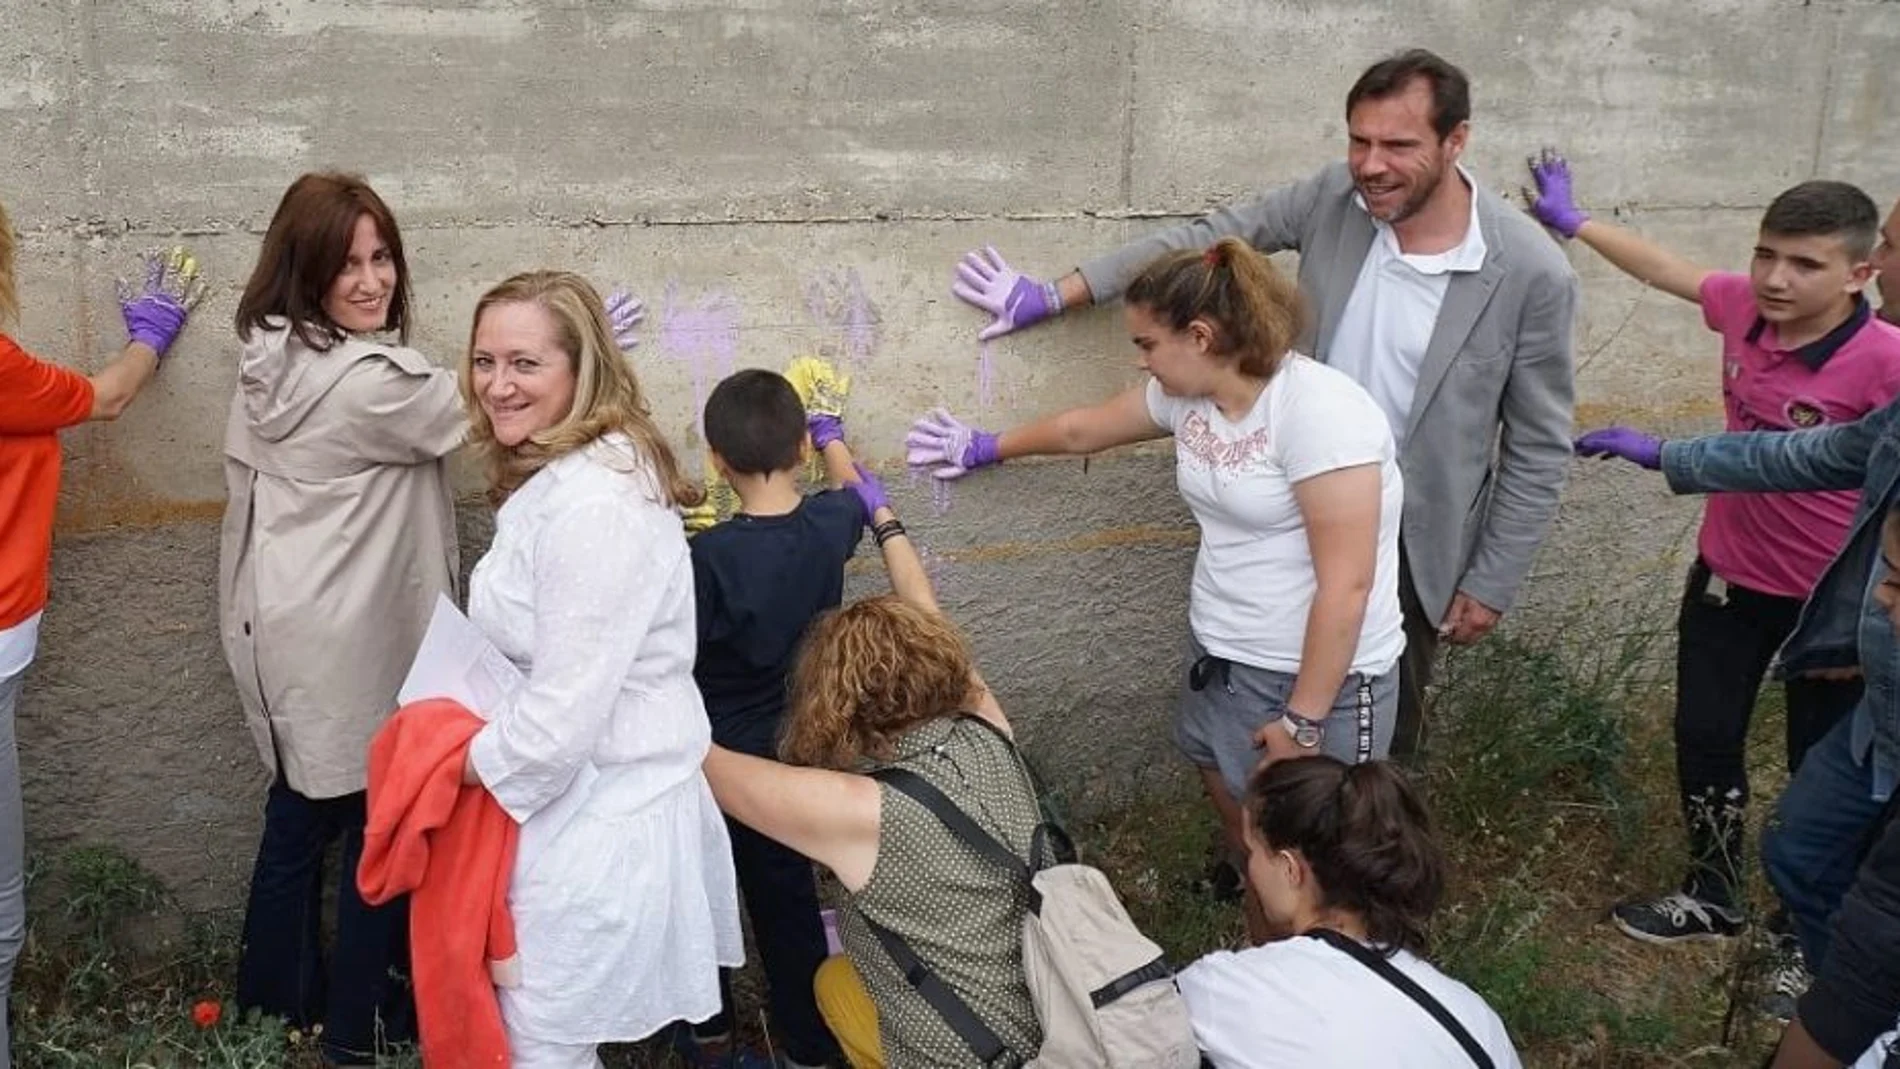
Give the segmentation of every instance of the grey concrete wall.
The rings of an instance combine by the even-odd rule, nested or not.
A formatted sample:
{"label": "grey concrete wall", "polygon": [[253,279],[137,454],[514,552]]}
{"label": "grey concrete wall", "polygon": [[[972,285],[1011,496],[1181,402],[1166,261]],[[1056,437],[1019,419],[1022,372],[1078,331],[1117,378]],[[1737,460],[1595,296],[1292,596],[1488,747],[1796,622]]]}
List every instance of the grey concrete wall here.
{"label": "grey concrete wall", "polygon": [[[1477,84],[1473,168],[1487,185],[1516,188],[1524,154],[1549,141],[1571,150],[1585,201],[1714,264],[1744,265],[1756,216],[1776,190],[1813,174],[1856,180],[1888,202],[1900,188],[1900,149],[1890,137],[1900,4],[1875,0],[1431,0],[1419,3],[1213,0],[730,0],[330,2],[0,0],[0,194],[23,237],[24,341],[40,354],[97,367],[120,337],[110,279],[134,251],[185,237],[204,260],[214,291],[156,384],[120,424],[70,433],[53,608],[22,712],[30,833],[37,849],[99,839],[125,844],[198,907],[230,903],[246,874],[262,780],[236,712],[215,638],[215,521],[222,498],[217,445],[236,355],[228,321],[277,196],[300,170],[331,165],[366,172],[402,219],[420,301],[420,348],[448,362],[463,342],[473,296],[515,269],[554,264],[636,287],[652,308],[640,362],[668,430],[693,453],[695,396],[732,365],[780,366],[799,351],[829,351],[855,370],[853,437],[874,462],[893,465],[906,421],[939,400],[992,425],[1102,395],[1135,376],[1112,309],[978,348],[978,316],[948,296],[949,267],[964,249],[993,241],[1030,270],[1055,271],[1157,224],[1304,173],[1344,153],[1342,96],[1363,65],[1402,44],[1426,44],[1467,66]],[[938,566],[948,601],[1043,761],[1083,800],[1121,795],[1180,772],[1165,740],[1193,538],[1160,449],[1079,462],[1016,465],[956,487],[946,508],[916,487],[899,498]],[[1583,636],[1655,622],[1695,516],[1639,473],[1581,469],[1516,624]],[[1618,419],[1680,431],[1717,422],[1716,350],[1692,308],[1655,296],[1579,255],[1587,292],[1578,350],[1582,424]],[[488,522],[474,507],[466,518],[472,559]]]}

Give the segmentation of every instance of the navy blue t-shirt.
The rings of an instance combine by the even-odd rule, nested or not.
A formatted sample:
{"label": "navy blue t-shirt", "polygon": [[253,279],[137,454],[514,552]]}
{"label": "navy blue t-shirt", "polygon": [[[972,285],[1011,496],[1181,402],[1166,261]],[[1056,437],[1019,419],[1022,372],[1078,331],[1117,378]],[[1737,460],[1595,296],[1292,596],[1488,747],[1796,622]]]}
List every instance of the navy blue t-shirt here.
{"label": "navy blue t-shirt", "polygon": [[861,502],[854,492],[844,489],[811,493],[793,512],[780,516],[752,516],[741,512],[690,540],[696,587],[698,644],[695,674],[710,720],[714,741],[733,750],[772,756],[786,701],[788,676],[806,627],[820,614],[841,604],[844,566],[855,551],[864,525]]}

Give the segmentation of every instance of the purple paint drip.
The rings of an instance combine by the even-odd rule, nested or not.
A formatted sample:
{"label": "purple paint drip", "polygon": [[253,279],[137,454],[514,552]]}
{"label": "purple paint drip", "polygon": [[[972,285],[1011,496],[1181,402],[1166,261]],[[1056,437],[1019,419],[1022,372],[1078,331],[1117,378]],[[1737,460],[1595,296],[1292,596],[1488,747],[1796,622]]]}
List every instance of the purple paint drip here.
{"label": "purple paint drip", "polygon": [[730,374],[736,365],[739,343],[740,306],[732,294],[715,290],[702,293],[689,305],[681,298],[678,280],[668,280],[664,293],[659,346],[668,356],[685,364],[692,379],[695,401],[694,412],[703,411],[705,396],[711,383]]}
{"label": "purple paint drip", "polygon": [[976,393],[979,407],[988,408],[993,405],[996,380],[996,373],[989,342],[985,341],[981,345],[977,361],[977,370]]}
{"label": "purple paint drip", "polygon": [[943,593],[945,581],[949,576],[951,568],[949,560],[931,549],[928,545],[919,545],[919,555],[927,577],[934,591],[939,594]]}
{"label": "purple paint drip", "polygon": [[913,465],[908,468],[909,485],[913,488],[927,482],[930,495],[932,514],[941,517],[949,510],[951,502],[950,480],[936,478],[928,465]]}

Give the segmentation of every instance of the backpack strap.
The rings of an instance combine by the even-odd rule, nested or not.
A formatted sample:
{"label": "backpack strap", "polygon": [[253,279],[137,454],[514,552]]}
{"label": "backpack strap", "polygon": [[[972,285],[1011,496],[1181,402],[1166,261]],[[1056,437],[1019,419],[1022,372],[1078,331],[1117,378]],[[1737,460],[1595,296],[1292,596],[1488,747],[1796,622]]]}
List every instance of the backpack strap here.
{"label": "backpack strap", "polygon": [[879,924],[864,918],[867,925],[902,973],[906,981],[959,1037],[984,1066],[1020,1066],[1006,1045],[976,1014],[930,967],[921,960],[903,937]]}
{"label": "backpack strap", "polygon": [[1055,865],[1076,863],[1078,854],[1072,838],[1043,804],[1043,795],[1020,748],[1012,737],[989,719],[972,712],[958,713],[959,721],[973,723],[1000,741],[1009,752],[1023,778],[1027,790],[1035,801],[1039,822],[1032,834],[1030,868],[1033,873]]}
{"label": "backpack strap", "polygon": [[[974,1011],[918,956],[903,937],[865,917],[866,923],[913,989],[929,1004],[984,1065],[1015,1067],[1022,1065],[998,1036],[981,1021]],[[986,860],[1021,878],[1033,899],[1035,894],[1028,865],[979,825],[929,781],[911,770],[893,767],[875,770],[868,774],[922,805],[953,833]]]}
{"label": "backpack strap", "polygon": [[985,859],[1028,882],[1033,875],[1026,863],[1011,850],[979,825],[936,787],[921,775],[908,769],[893,767],[872,771],[870,775],[917,802],[930,812],[954,834]]}
{"label": "backpack strap", "polygon": [[1382,955],[1354,939],[1328,928],[1315,928],[1304,934],[1329,945],[1353,958],[1397,988],[1420,1006],[1452,1036],[1480,1069],[1495,1069],[1495,1063],[1469,1032],[1444,1005]]}

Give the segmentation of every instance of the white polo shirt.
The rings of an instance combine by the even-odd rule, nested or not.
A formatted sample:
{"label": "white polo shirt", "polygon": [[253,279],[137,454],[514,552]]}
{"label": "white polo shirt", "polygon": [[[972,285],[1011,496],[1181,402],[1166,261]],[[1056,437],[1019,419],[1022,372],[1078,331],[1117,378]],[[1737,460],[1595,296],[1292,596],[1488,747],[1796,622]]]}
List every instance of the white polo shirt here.
{"label": "white polo shirt", "polygon": [[[1453,272],[1475,272],[1482,267],[1487,251],[1478,216],[1475,184],[1461,166],[1457,174],[1473,192],[1467,230],[1461,242],[1446,252],[1432,255],[1405,254],[1391,225],[1372,219],[1376,233],[1333,337],[1326,363],[1345,372],[1367,390],[1386,415],[1398,446],[1402,450],[1421,363],[1431,339]],[[1355,192],[1354,205],[1365,211],[1364,199]]]}

